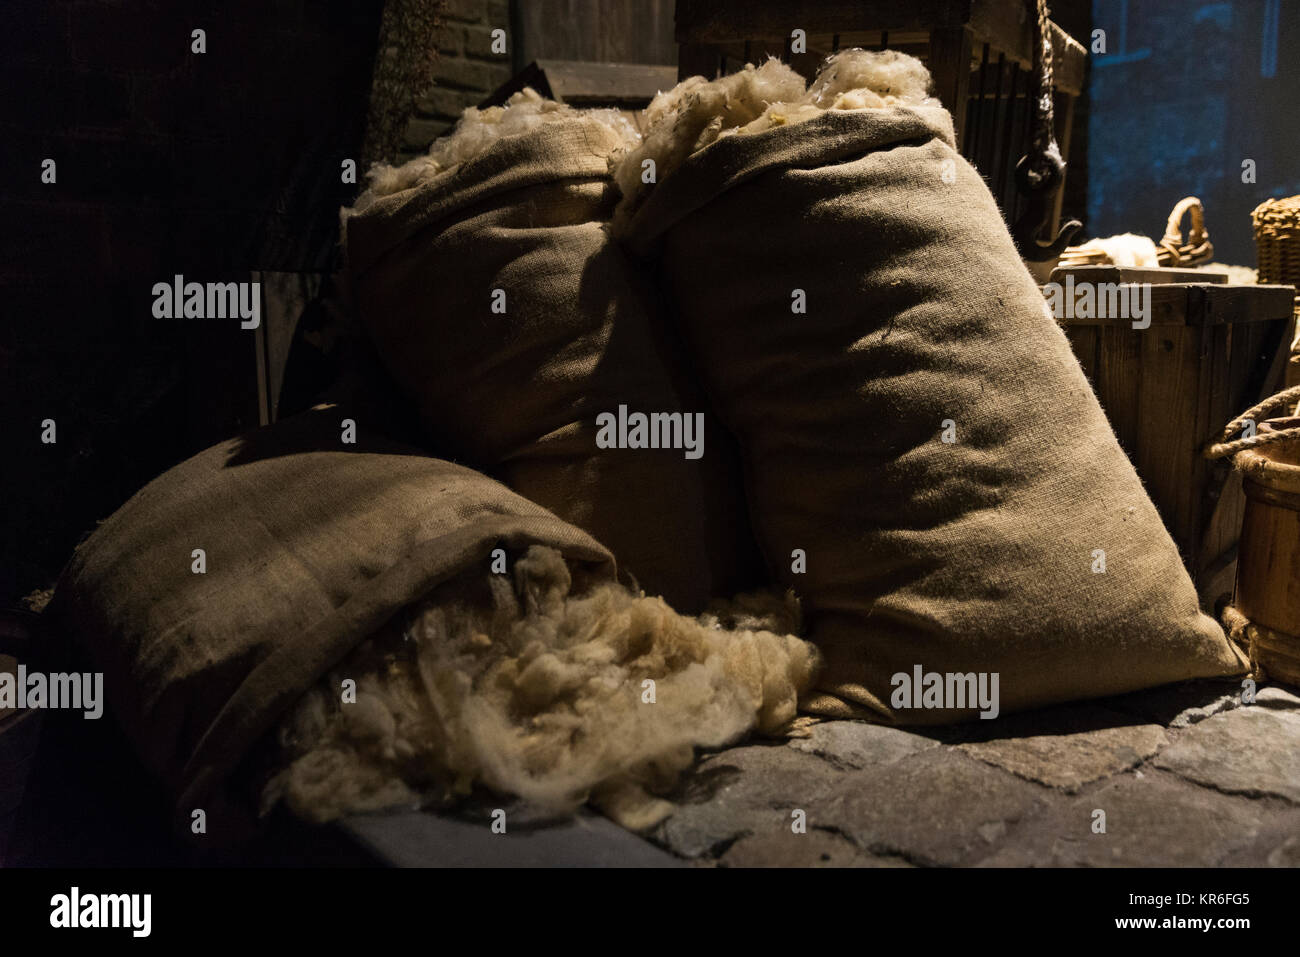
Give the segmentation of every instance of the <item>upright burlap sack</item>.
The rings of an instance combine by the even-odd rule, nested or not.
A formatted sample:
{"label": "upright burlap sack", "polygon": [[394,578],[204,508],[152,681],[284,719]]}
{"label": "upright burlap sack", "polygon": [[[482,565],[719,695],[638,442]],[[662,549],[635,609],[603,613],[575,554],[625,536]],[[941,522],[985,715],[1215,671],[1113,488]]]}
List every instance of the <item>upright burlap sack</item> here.
{"label": "upright burlap sack", "polygon": [[227,790],[231,775],[254,743],[294,701],[397,612],[443,582],[476,566],[487,572],[493,548],[506,548],[512,562],[536,544],[561,552],[578,579],[607,580],[614,574],[611,555],[590,536],[480,474],[360,432],[355,446],[340,443],[342,408],[319,408],[202,452],[151,482],[100,526],[75,553],[59,581],[50,612],[103,676],[107,706],[176,800],[177,819],[187,826],[193,809],[205,809],[209,836],[226,840],[251,823],[253,813]]}
{"label": "upright burlap sack", "polygon": [[[899,722],[932,722],[972,716],[977,708],[919,707],[897,675],[998,673],[1001,711],[1128,691],[1186,678],[1238,674],[1247,666],[1214,621],[1203,614],[1178,554],[1008,234],[999,211],[978,173],[954,149],[951,119],[941,108],[882,101],[876,108],[808,109],[809,103],[774,106],[747,130],[721,130],[621,211],[624,237],[640,256],[660,256],[664,287],[721,415],[740,438],[755,529],[775,574],[805,597],[812,637],[827,656],[821,689]],[[698,128],[688,96],[679,113]],[[806,572],[798,572],[796,550],[806,552]]]}
{"label": "upright burlap sack", "polygon": [[[618,196],[609,165],[636,137],[608,112],[582,112],[545,102],[528,90],[503,111],[469,111],[455,135],[425,158],[376,174],[374,187],[342,218],[347,264],[356,309],[388,369],[416,406],[439,451],[496,475],[521,494],[592,534],[614,551],[620,570],[682,611],[699,611],[709,597],[752,584],[750,569],[760,563],[746,521],[735,454],[652,320],[654,292],[606,232]],[[702,458],[688,458],[685,448],[599,448],[597,416],[620,413],[705,414]]]}

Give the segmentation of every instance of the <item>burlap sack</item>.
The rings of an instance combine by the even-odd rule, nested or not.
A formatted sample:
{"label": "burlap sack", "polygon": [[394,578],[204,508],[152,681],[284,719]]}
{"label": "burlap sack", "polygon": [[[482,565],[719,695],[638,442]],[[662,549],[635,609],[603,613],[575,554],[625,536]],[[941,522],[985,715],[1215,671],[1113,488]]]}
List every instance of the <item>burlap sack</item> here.
{"label": "burlap sack", "polygon": [[[932,722],[972,715],[973,708],[897,710],[890,698],[916,673],[999,673],[1001,711],[1133,690],[1186,678],[1239,673],[1246,665],[1214,621],[1198,611],[1197,596],[1165,529],[1015,249],[986,185],[954,149],[950,117],[939,108],[833,110],[805,122],[719,138],[660,181],[631,220],[627,239],[642,256],[659,250],[667,293],[719,411],[741,439],[756,533],[773,568],[807,600],[812,638],[828,656],[822,689],[902,722]],[[806,573],[793,572],[792,552],[806,551]],[[800,289],[806,297],[806,314],[791,311]]]}
{"label": "burlap sack", "polygon": [[[711,594],[727,594],[749,584],[748,566],[759,564],[741,498],[739,470],[726,438],[690,386],[651,319],[654,293],[604,228],[618,197],[609,169],[611,158],[627,144],[609,125],[574,110],[522,133],[505,137],[447,171],[344,213],[344,241],[355,306],[388,368],[415,405],[439,450],[495,475],[521,494],[591,533],[614,552],[621,570],[683,612],[699,611]],[[705,413],[703,458],[688,459],[683,448],[597,448],[597,417],[622,406],[630,413]]]}
{"label": "burlap sack", "polygon": [[[504,547],[512,560],[536,543],[556,548],[589,580],[613,577],[612,556],[591,537],[480,474],[360,432],[356,446],[340,444],[342,409],[323,407],[204,451],[155,479],[103,523],[75,553],[58,584],[50,612],[103,675],[107,706],[175,798],[178,819],[187,832],[193,808],[206,810],[208,836],[227,839],[248,827],[252,814],[225,787],[234,768],[287,707],[397,611],[478,562],[488,571],[492,549]],[[193,550],[204,549],[206,572],[195,574]]]}

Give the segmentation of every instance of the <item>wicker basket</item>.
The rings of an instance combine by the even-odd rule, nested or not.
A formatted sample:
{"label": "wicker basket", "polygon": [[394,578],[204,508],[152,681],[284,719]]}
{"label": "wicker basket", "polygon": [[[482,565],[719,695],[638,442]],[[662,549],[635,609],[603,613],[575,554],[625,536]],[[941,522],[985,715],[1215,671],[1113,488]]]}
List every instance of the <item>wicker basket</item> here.
{"label": "wicker basket", "polygon": [[[1300,195],[1284,198],[1266,200],[1252,211],[1252,216],[1257,246],[1258,282],[1296,286],[1300,292]],[[1296,303],[1297,318],[1290,360],[1286,372],[1285,382],[1287,386],[1300,385],[1300,293]]]}
{"label": "wicker basket", "polygon": [[1300,286],[1300,195],[1286,198],[1267,200],[1253,210],[1252,215],[1257,247],[1259,283],[1267,283]]}
{"label": "wicker basket", "polygon": [[[1246,649],[1256,673],[1292,684],[1300,684],[1300,416],[1290,414],[1300,397],[1300,388],[1289,388],[1256,405],[1228,424],[1217,443],[1204,450],[1208,458],[1232,457],[1234,467],[1242,474],[1246,503],[1240,539],[1235,594],[1232,604],[1223,609],[1223,620],[1233,640]],[[1232,438],[1253,422],[1259,422],[1257,433]]]}
{"label": "wicker basket", "polygon": [[[1158,265],[1170,267],[1189,266],[1212,261],[1214,249],[1205,226],[1203,205],[1200,199],[1193,195],[1179,201],[1169,215],[1164,236],[1158,245]],[[1182,234],[1182,221],[1185,216],[1191,220],[1185,241]]]}

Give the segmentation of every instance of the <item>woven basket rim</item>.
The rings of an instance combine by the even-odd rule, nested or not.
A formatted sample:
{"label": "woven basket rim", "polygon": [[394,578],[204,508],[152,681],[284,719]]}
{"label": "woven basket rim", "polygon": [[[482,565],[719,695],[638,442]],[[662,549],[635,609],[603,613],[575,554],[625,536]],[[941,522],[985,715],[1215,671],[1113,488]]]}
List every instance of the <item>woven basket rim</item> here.
{"label": "woven basket rim", "polygon": [[[1233,458],[1233,465],[1249,479],[1257,484],[1283,492],[1300,493],[1300,465],[1293,465],[1277,461],[1269,455],[1271,446],[1242,449]],[[1300,436],[1296,437],[1295,443],[1287,442],[1288,446],[1295,444],[1300,445]]]}

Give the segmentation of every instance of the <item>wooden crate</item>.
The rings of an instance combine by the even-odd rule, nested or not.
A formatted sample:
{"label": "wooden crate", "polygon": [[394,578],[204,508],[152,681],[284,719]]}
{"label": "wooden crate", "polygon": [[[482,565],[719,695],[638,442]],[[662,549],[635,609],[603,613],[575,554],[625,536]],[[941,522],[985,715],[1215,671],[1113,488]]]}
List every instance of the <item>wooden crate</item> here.
{"label": "wooden crate", "polygon": [[[1125,450],[1147,488],[1196,583],[1204,608],[1231,598],[1245,498],[1239,477],[1227,463],[1206,461],[1201,452],[1230,419],[1279,388],[1289,347],[1288,330],[1295,290],[1288,286],[1260,286],[1179,282],[1151,286],[1151,327],[1135,330],[1129,318],[1060,319],[1071,344]],[[1102,266],[1099,275],[1124,278],[1124,271]]]}
{"label": "wooden crate", "polygon": [[[679,46],[679,78],[698,74],[711,78],[775,55],[810,79],[828,54],[843,48],[896,49],[919,57],[931,71],[935,94],[952,114],[959,149],[982,173],[1009,223],[1021,216],[1025,201],[1014,182],[1014,166],[1029,147],[1034,93],[1031,89],[1035,26],[1023,0],[774,0],[677,0],[674,25]],[[1068,161],[1074,100],[1083,89],[1087,53],[1083,46],[1052,23],[1056,134],[1063,158]],[[807,52],[791,53],[791,31],[796,28],[806,31]],[[1050,224],[1053,234],[1059,224],[1064,188],[1058,188]]]}

